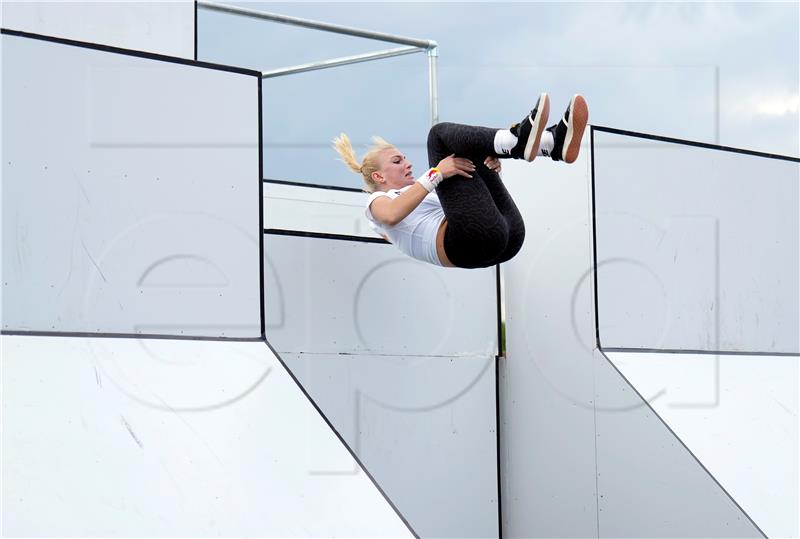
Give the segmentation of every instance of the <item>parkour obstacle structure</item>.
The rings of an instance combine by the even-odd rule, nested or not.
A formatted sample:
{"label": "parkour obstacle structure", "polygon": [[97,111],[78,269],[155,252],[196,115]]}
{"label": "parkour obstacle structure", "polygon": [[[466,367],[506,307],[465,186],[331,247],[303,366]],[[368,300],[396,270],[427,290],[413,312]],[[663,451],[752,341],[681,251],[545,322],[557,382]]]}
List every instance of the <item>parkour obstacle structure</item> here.
{"label": "parkour obstacle structure", "polygon": [[[530,171],[509,163],[504,178],[525,216],[529,236],[521,254],[502,268],[469,271],[430,267],[405,258],[385,242],[358,228],[364,195],[350,190],[263,180],[263,88],[276,75],[196,60],[197,9],[296,23],[303,21],[200,2],[116,5],[3,4],[2,284],[2,533],[7,535],[154,536],[416,536],[420,537],[563,536],[783,537],[797,534],[798,185],[798,159],[593,127],[580,162],[570,169],[536,163],[553,182],[531,182]],[[408,39],[403,53],[428,52],[432,122],[437,120],[435,42]],[[383,52],[316,64],[327,67],[395,55]],[[381,330],[386,327],[413,327],[414,338]]]}

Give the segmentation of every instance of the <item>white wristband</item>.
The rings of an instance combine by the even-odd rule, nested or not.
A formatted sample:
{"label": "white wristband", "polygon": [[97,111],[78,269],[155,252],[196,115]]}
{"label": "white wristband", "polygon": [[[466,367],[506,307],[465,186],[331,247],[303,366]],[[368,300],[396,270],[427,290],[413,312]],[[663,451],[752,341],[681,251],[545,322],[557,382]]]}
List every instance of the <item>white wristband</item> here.
{"label": "white wristband", "polygon": [[442,174],[439,169],[434,167],[430,169],[422,176],[415,181],[421,184],[429,193],[433,191],[444,178]]}

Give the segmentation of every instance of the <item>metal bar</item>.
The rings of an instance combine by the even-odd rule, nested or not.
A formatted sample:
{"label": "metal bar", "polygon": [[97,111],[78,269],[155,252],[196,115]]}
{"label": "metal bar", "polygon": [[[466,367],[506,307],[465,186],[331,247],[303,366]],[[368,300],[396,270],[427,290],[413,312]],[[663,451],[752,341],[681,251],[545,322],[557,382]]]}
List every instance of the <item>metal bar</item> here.
{"label": "metal bar", "polygon": [[283,68],[262,72],[262,79],[323,69],[398,56],[421,52],[425,50],[418,47],[403,47],[393,49],[338,58]]}
{"label": "metal bar", "polygon": [[720,69],[718,64],[714,68],[715,101],[714,105],[715,109],[715,136],[714,143],[718,145],[720,144]]}
{"label": "metal bar", "polygon": [[438,105],[438,47],[435,46],[427,50],[429,65],[429,93],[431,120],[431,126],[435,125],[439,122]]}
{"label": "metal bar", "polygon": [[429,49],[436,46],[435,42],[428,40],[423,40],[343,26],[306,19],[287,16],[274,13],[265,12],[202,0],[198,0],[196,6],[215,11],[238,15],[285,24],[315,29],[335,33],[400,44]]}

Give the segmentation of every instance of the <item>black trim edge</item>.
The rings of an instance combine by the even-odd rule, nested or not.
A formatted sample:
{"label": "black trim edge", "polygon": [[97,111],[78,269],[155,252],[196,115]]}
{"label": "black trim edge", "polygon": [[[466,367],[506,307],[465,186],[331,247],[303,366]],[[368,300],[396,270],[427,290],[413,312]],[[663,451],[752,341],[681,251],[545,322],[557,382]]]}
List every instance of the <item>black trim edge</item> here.
{"label": "black trim edge", "polygon": [[5,336],[51,337],[88,338],[108,338],[131,339],[164,340],[205,341],[228,342],[260,342],[264,339],[260,337],[220,337],[155,334],[131,333],[109,333],[42,331],[18,330],[1,330],[0,335]]}
{"label": "black trim edge", "polygon": [[769,356],[792,357],[800,357],[800,352],[761,352],[710,350],[667,349],[645,348],[607,347],[605,348],[600,348],[601,351],[606,352],[637,353],[658,353],[681,354],[706,355],[720,355],[743,356]]}
{"label": "black trim edge", "polygon": [[285,362],[266,338],[262,340],[277,359],[287,373],[320,416],[366,475],[401,520],[415,537],[419,539],[420,537],[385,492],[350,446],[328,418]]}
{"label": "black trim edge", "polygon": [[[260,76],[257,83],[258,103],[258,139],[259,143],[258,150],[258,179],[259,199],[258,204],[259,210],[259,231],[264,231],[264,205],[263,182],[261,179],[263,175],[263,109],[263,99],[262,94],[263,80]],[[265,304],[265,264],[264,233],[259,233],[259,257],[260,287],[260,310],[261,334],[262,338],[266,339]]]}
{"label": "black trim edge", "polygon": [[500,357],[506,357],[506,352],[503,337],[502,305],[501,284],[500,266],[499,264],[495,266],[496,270],[496,306],[497,328],[497,337],[498,341],[497,348],[497,355]]}
{"label": "black trim edge", "polygon": [[310,188],[332,190],[346,192],[352,192],[366,194],[368,194],[361,189],[330,185],[317,184],[297,181],[293,181],[272,179],[263,178],[263,182],[272,184],[293,186]]}
{"label": "black trim edge", "polygon": [[598,350],[605,360],[612,366],[622,379],[633,391],[639,398],[650,410],[653,414],[691,456],[708,476],[731,501],[765,539],[769,538],[763,531],[733,497],[704,465],[701,461],[691,450],[653,407],[624,375],[611,360],[602,350]]}
{"label": "black trim edge", "polygon": [[591,207],[592,237],[593,261],[594,302],[595,340],[597,348],[602,349],[600,341],[599,322],[598,291],[597,264],[597,237],[596,214],[595,172],[595,161],[596,155],[594,141],[594,136],[595,126],[591,125],[590,130],[591,192]]}
{"label": "black trim edge", "polygon": [[293,230],[277,229],[263,229],[263,233],[266,234],[286,236],[307,237],[322,239],[353,241],[367,243],[391,244],[391,243],[381,238],[371,237],[353,236],[349,235],[326,233]]}
{"label": "black trim edge", "polygon": [[500,357],[495,357],[495,393],[496,451],[497,469],[496,467],[497,483],[498,519],[498,539],[503,539],[502,501],[502,486],[501,463],[501,443],[500,430],[501,426],[500,409]]}
{"label": "black trim edge", "polygon": [[142,51],[74,40],[2,28],[0,34],[51,42],[59,44],[96,50],[111,53],[137,57],[166,62],[235,73],[261,78],[261,72],[243,68],[212,63]]}
{"label": "black trim edge", "polygon": [[590,130],[634,137],[697,147],[717,150],[748,155],[788,161],[800,163],[800,157],[795,157],[769,153],[702,142],[696,141],[692,141],[670,137],[636,132],[610,127],[592,125]]}

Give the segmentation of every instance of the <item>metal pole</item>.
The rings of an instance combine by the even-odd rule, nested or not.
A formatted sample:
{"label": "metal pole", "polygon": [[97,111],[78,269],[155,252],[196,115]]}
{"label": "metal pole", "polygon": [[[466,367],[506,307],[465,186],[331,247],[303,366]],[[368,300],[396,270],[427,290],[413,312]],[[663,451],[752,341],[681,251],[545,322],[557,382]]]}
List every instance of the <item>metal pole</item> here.
{"label": "metal pole", "polygon": [[436,42],[432,42],[432,47],[427,50],[429,66],[429,91],[431,122],[431,126],[435,125],[439,122],[438,105],[438,65],[437,61],[438,55],[438,46]]}
{"label": "metal pole", "polygon": [[211,10],[281,23],[348,35],[428,49],[435,46],[435,42],[428,40],[423,40],[349,27],[272,13],[253,10],[231,5],[217,3],[204,0],[197,0],[197,6]]}
{"label": "metal pole", "polygon": [[387,58],[420,52],[424,50],[417,47],[402,47],[393,49],[338,58],[288,67],[262,72],[262,79],[329,68],[374,60]]}
{"label": "metal pole", "polygon": [[715,144],[720,144],[720,70],[719,65],[715,65],[714,68],[715,101]]}

